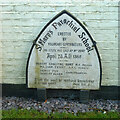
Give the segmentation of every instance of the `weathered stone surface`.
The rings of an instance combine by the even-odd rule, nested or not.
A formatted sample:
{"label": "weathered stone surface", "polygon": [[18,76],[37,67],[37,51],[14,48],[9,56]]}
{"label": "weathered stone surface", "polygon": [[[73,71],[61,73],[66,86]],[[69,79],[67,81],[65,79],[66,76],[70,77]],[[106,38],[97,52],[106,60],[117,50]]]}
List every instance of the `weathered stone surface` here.
{"label": "weathered stone surface", "polygon": [[100,60],[98,52],[95,43],[92,38],[88,31],[86,29],[83,24],[82,24],[74,17],[69,13],[67,11],[63,11],[59,14],[47,24],[40,33],[32,47],[29,57],[27,69],[28,87],[31,88],[52,88],[73,89],[99,89],[101,72]]}
{"label": "weathered stone surface", "polygon": [[46,94],[46,89],[42,88],[41,89],[37,89],[37,99],[40,101],[45,101],[47,99]]}

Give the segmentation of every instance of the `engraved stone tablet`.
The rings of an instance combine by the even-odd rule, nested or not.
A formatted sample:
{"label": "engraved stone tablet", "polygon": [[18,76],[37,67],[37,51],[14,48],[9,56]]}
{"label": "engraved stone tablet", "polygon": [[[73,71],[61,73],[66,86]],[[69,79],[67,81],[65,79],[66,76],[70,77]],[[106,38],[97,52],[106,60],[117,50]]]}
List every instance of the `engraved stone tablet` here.
{"label": "engraved stone tablet", "polygon": [[73,16],[68,12],[64,10],[51,20],[42,30],[36,39],[33,45],[29,54],[27,65],[27,83],[29,88],[41,88],[72,89],[88,89],[86,90],[95,89],[99,89],[100,85],[101,73],[101,66],[100,59],[97,48],[93,39],[90,34],[82,23],[80,22]]}

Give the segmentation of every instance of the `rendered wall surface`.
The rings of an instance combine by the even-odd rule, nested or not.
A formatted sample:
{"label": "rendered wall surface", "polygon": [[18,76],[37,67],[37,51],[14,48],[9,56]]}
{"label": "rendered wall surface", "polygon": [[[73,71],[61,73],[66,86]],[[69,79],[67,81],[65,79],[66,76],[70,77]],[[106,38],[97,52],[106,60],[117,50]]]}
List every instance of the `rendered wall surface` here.
{"label": "rendered wall surface", "polygon": [[[1,25],[0,30],[0,83],[2,83],[2,38],[1,40],[2,36],[2,21],[1,17],[2,19],[2,14],[0,14],[0,27]],[[0,6],[0,13],[2,10],[2,6]]]}
{"label": "rendered wall surface", "polygon": [[56,14],[65,9],[69,11],[88,28],[89,31],[97,43],[98,50],[101,57],[102,67],[102,85],[105,86],[114,85],[118,86],[118,5],[118,1],[94,1],[72,0],[65,0],[61,1],[55,0],[41,0],[35,1],[31,0],[27,1],[15,1],[10,0],[6,1],[1,1],[0,4],[0,82],[3,81],[2,83],[21,84],[26,84],[26,66],[28,55],[34,40],[37,36],[41,30]]}

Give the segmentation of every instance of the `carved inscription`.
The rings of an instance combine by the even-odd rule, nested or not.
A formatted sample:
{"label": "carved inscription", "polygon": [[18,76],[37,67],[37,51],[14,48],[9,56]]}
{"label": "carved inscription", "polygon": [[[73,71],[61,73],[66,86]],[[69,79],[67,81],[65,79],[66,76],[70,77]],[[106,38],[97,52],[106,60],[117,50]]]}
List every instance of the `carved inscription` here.
{"label": "carved inscription", "polygon": [[64,12],[59,14],[52,22],[50,22],[48,26],[46,26],[42,33],[39,36],[36,41],[36,43],[33,47],[31,52],[28,64],[28,71],[27,75],[28,81],[28,87],[33,88],[53,88],[72,89],[99,89],[100,79],[100,62],[98,57],[98,53],[96,52],[96,48],[94,48],[93,43],[92,37],[89,35],[86,29],[84,29],[83,25],[77,21],[76,20],[75,18],[70,16],[65,10]]}

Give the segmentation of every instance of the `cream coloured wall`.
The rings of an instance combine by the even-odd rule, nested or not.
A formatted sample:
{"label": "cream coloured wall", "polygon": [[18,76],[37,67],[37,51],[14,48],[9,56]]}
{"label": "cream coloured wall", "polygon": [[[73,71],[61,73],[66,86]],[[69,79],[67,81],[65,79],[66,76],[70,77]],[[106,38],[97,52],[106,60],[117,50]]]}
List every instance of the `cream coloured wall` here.
{"label": "cream coloured wall", "polygon": [[109,1],[101,0],[103,1],[96,0],[92,1],[74,0],[61,0],[63,1],[55,0],[39,0],[37,1],[31,0],[17,1],[8,0],[0,2],[1,13],[0,26],[1,31],[0,32],[0,69],[0,81],[2,77],[3,83],[20,84],[26,84],[26,64],[28,55],[34,39],[36,38],[40,31],[56,14],[65,9],[69,11],[83,23],[85,23],[86,26],[96,42],[97,42],[97,46],[101,57],[103,74],[102,72],[102,84],[107,86],[112,85],[118,85],[118,1]]}

